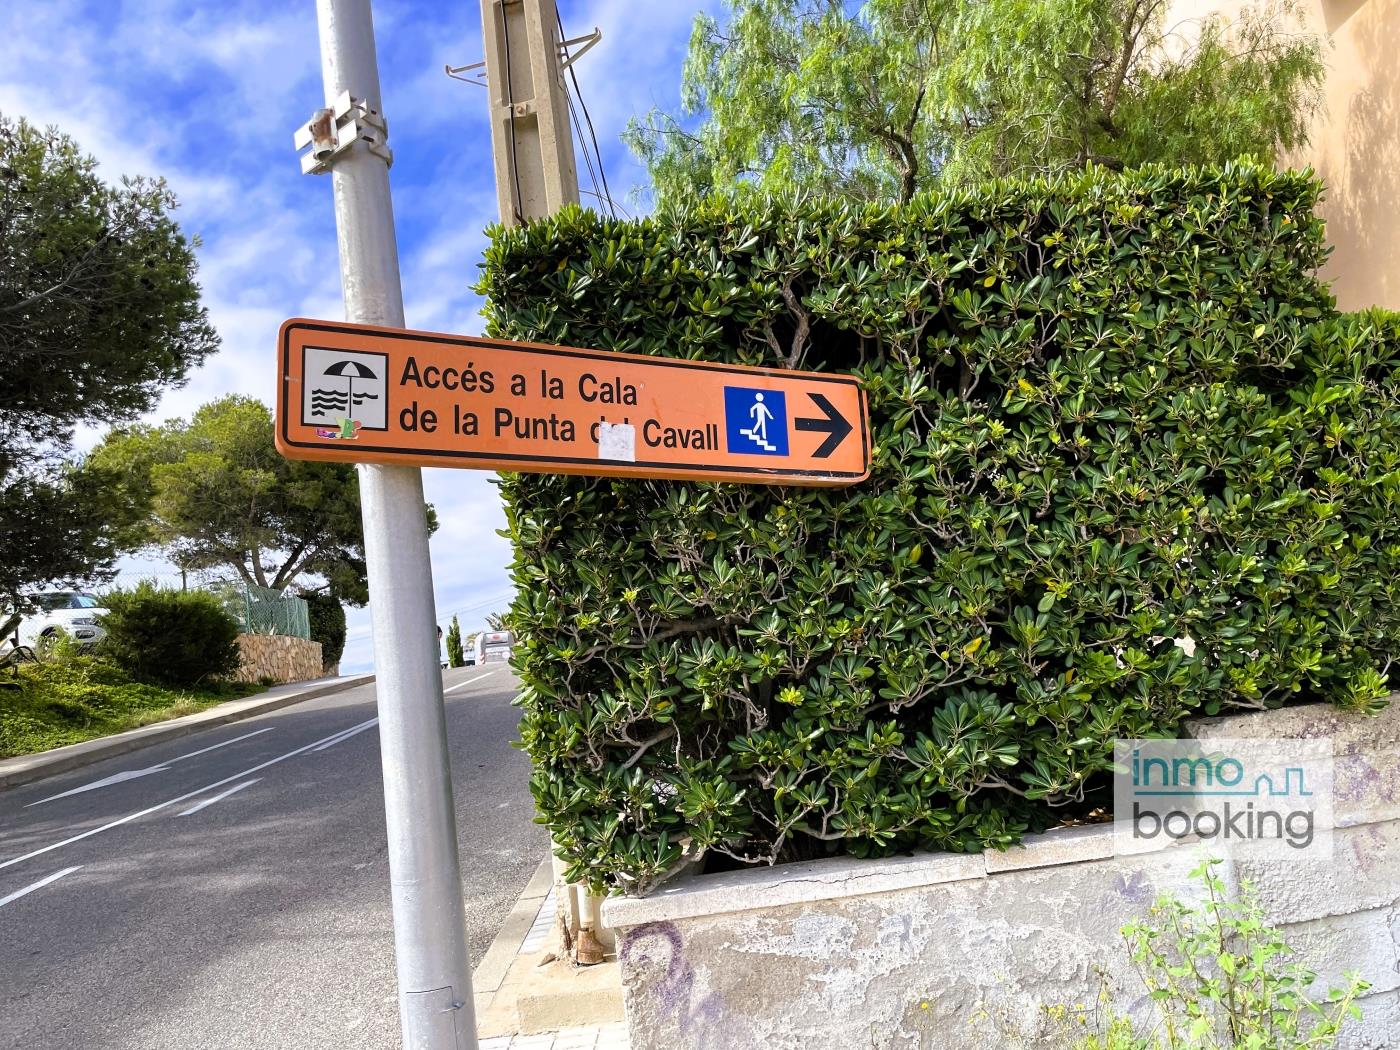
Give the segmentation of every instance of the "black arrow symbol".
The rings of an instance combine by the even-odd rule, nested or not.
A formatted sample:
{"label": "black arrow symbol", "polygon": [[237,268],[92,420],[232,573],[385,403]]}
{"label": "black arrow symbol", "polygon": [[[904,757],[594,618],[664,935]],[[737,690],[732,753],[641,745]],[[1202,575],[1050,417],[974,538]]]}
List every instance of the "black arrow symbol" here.
{"label": "black arrow symbol", "polygon": [[827,458],[834,452],[853,428],[851,424],[830,402],[823,394],[807,392],[809,396],[826,418],[796,418],[793,423],[798,431],[813,431],[829,434],[813,454],[814,458]]}

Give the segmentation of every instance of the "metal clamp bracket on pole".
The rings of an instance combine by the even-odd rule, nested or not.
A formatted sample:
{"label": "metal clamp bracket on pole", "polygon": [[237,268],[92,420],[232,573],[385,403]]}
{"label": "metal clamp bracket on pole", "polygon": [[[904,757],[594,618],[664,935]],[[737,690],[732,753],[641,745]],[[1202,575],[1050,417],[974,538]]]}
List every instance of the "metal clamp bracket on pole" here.
{"label": "metal clamp bracket on pole", "polygon": [[392,166],[392,152],[387,145],[387,123],[381,113],[369,106],[365,100],[352,98],[348,92],[342,92],[333,106],[317,110],[307,124],[296,131],[294,141],[296,150],[310,150],[300,156],[303,174],[324,174],[330,171],[334,160],[359,141],[365,142],[371,152]]}

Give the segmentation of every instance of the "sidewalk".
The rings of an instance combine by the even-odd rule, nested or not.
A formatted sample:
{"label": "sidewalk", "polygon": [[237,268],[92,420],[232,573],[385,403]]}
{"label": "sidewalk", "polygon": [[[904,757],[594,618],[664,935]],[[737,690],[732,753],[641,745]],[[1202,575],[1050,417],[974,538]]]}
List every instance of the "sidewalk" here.
{"label": "sidewalk", "polygon": [[480,1050],[628,1050],[629,1042],[623,1013],[620,974],[615,957],[597,966],[578,967],[565,960],[554,960],[548,951],[553,924],[554,906],[550,861],[547,857],[525,888],[500,931],[472,975]]}
{"label": "sidewalk", "polygon": [[41,779],[161,742],[182,737],[212,726],[240,721],[312,699],[373,682],[376,677],[371,673],[282,685],[253,696],[220,704],[194,714],[159,722],[122,733],[65,746],[38,753],[0,760],[0,788],[15,786]]}

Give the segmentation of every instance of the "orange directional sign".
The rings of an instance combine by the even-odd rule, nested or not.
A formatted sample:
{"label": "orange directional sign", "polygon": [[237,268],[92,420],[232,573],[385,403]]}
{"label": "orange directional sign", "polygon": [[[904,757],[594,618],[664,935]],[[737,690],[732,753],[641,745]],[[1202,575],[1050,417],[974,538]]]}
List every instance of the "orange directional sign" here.
{"label": "orange directional sign", "polygon": [[826,486],[847,485],[868,477],[870,449],[865,397],[855,377],[728,365],[293,318],[281,326],[276,442],[287,458],[611,476]]}

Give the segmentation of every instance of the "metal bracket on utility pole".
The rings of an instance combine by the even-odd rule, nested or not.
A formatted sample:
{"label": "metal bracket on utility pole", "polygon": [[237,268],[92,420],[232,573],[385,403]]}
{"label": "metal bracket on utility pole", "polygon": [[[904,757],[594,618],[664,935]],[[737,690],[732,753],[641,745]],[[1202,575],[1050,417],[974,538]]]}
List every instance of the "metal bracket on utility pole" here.
{"label": "metal bracket on utility pole", "polygon": [[[602,38],[601,30],[596,27],[591,33],[562,41],[558,44],[561,70],[567,70],[578,59],[594,47]],[[569,49],[578,44],[584,45],[576,51],[570,53]]]}
{"label": "metal bracket on utility pole", "polygon": [[[487,63],[483,60],[458,67],[454,67],[449,64],[445,65],[444,70],[448,77],[483,88],[487,87]],[[462,76],[463,73],[471,73],[471,76]]]}
{"label": "metal bracket on utility pole", "polygon": [[[603,39],[603,30],[595,28],[592,32],[566,40],[559,41],[559,68],[563,70],[567,69],[590,51],[597,42]],[[478,62],[469,62],[464,66],[445,65],[441,70],[454,80],[459,80],[464,84],[474,84],[478,87],[487,87],[486,60]],[[569,49],[576,44],[583,44],[581,48],[571,53]],[[471,76],[461,76],[469,72]]]}
{"label": "metal bracket on utility pole", "polygon": [[364,99],[352,98],[348,91],[340,94],[332,107],[317,110],[307,124],[297,130],[294,136],[295,148],[299,151],[311,148],[300,157],[303,174],[329,174],[333,160],[359,141],[365,142],[371,152],[392,166],[392,152],[387,145],[387,123],[382,114],[373,108]]}

